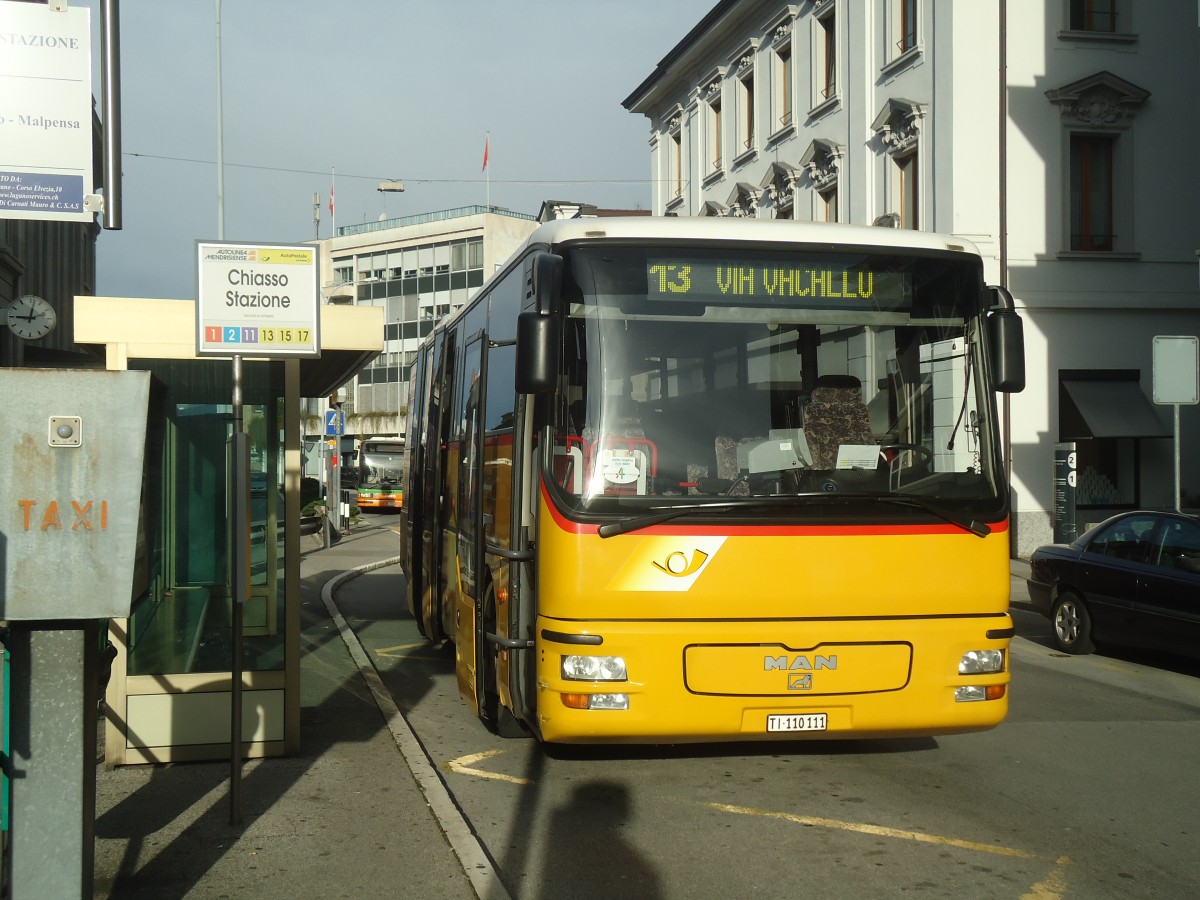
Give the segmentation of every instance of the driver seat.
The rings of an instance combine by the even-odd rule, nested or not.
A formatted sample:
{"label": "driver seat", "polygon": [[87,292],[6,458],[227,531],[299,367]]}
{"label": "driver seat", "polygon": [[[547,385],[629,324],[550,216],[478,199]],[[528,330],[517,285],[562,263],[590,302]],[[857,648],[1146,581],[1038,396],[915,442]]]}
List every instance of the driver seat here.
{"label": "driver seat", "polygon": [[835,468],[839,447],[844,444],[875,444],[867,408],[862,399],[861,383],[857,377],[849,375],[823,375],[818,378],[804,415],[804,430],[812,456],[812,468],[830,471]]}

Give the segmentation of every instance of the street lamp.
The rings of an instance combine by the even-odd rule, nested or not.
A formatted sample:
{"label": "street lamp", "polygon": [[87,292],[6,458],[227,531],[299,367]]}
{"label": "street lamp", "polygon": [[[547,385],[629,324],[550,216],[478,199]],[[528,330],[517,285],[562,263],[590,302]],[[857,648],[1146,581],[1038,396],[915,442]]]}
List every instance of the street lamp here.
{"label": "street lamp", "polygon": [[387,180],[385,181],[380,181],[377,186],[377,191],[385,193],[394,192],[398,193],[405,191],[405,186],[402,181],[394,180]]}

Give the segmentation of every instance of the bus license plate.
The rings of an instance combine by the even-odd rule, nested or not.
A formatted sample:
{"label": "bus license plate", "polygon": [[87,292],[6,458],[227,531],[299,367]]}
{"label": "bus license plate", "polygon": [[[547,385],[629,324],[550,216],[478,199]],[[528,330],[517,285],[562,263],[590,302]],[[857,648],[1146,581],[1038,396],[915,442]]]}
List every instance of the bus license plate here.
{"label": "bus license plate", "polygon": [[827,714],[823,713],[813,714],[785,714],[769,715],[767,721],[767,732],[776,732],[823,731],[827,729]]}

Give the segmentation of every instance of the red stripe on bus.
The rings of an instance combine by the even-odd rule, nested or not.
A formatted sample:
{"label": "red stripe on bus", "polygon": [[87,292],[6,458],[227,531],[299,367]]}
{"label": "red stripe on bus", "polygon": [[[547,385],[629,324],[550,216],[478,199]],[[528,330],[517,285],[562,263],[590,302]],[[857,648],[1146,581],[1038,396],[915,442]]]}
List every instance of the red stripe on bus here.
{"label": "red stripe on bus", "polygon": [[[734,533],[749,536],[817,536],[961,534],[964,530],[949,523],[923,525],[906,524],[896,525],[877,524],[865,525],[734,525],[706,526],[662,524],[639,529],[638,533],[655,535],[716,536]],[[543,502],[550,511],[555,524],[563,531],[579,535],[596,535],[599,525],[574,522],[562,515],[550,499],[544,480],[540,487]],[[1008,519],[988,523],[993,533],[1004,533],[1009,529]]]}

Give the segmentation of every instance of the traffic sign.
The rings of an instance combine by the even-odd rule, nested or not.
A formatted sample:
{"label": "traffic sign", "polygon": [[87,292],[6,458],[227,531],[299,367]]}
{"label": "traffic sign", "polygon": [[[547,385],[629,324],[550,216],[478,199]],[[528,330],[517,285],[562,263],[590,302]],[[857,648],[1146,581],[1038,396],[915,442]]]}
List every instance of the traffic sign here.
{"label": "traffic sign", "polygon": [[325,434],[328,436],[340,436],[344,434],[345,428],[345,418],[344,411],[337,409],[326,410],[325,417]]}

